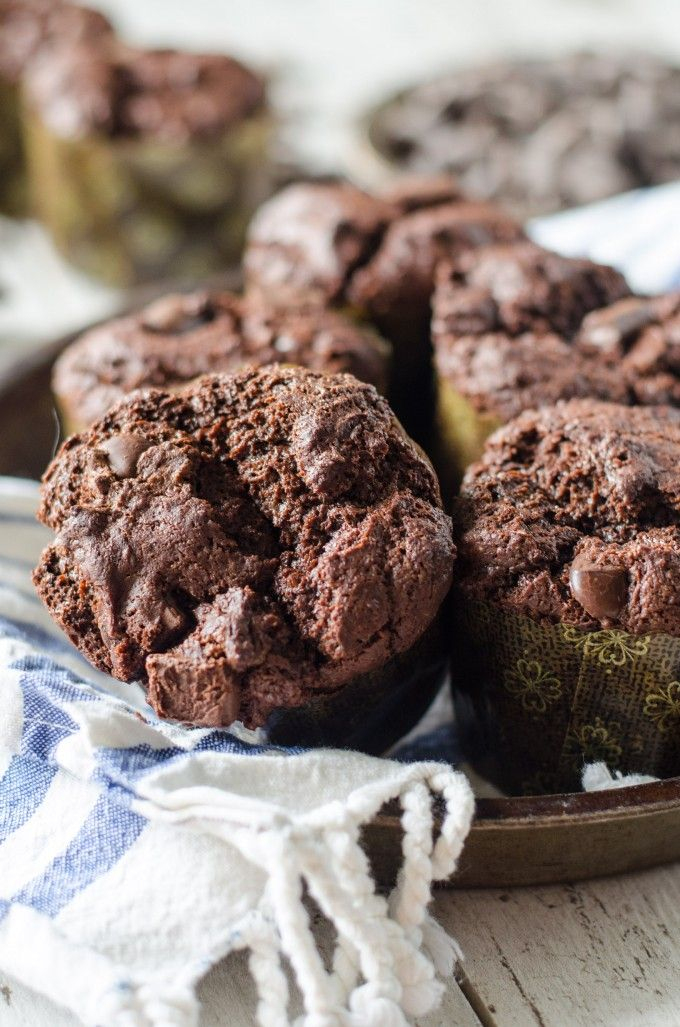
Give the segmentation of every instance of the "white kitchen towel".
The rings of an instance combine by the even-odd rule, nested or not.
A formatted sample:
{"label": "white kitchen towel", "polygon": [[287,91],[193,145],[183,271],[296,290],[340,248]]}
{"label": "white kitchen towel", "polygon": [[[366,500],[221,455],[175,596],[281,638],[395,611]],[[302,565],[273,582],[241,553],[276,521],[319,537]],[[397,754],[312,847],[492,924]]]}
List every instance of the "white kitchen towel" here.
{"label": "white kitchen towel", "polygon": [[[288,958],[305,1002],[304,1027],[397,1027],[435,1007],[444,988],[439,978],[451,974],[457,948],[427,914],[432,882],[452,873],[470,824],[474,803],[467,779],[442,762],[397,763],[350,752],[283,750],[265,746],[252,731],[190,730],[157,721],[137,686],[124,685],[94,671],[53,627],[31,589],[30,574],[46,535],[34,520],[37,486],[0,479],[0,969],[74,1011],[85,1023],[102,1027],[188,1027],[199,1022],[195,985],[213,964],[232,950],[247,948],[259,997],[258,1020],[265,1027],[282,1027],[289,1022],[287,982],[280,960]],[[359,838],[362,830],[389,800],[397,802],[403,828],[401,872],[392,895],[379,895]],[[304,895],[312,899],[336,929],[336,948],[330,967],[325,964],[311,932]]]}
{"label": "white kitchen towel", "polygon": [[615,266],[624,273],[634,291],[650,293],[680,289],[680,181],[669,184],[652,188],[635,190],[600,202],[532,221],[528,226],[528,232],[535,241],[568,256],[582,256]]}

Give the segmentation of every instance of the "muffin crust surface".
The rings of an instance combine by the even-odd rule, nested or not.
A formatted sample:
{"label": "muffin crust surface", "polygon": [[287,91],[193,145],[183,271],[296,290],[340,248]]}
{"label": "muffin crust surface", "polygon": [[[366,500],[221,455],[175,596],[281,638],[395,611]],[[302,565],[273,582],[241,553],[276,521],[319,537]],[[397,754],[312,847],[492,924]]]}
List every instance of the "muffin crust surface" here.
{"label": "muffin crust surface", "polygon": [[612,268],[586,260],[562,257],[527,241],[511,245],[495,245],[461,255],[459,261],[440,267],[433,305],[433,336],[437,371],[443,379],[468,398],[475,408],[508,419],[524,409],[565,399],[590,396],[622,402],[629,399],[629,389],[613,347],[581,345],[578,333],[589,312],[630,296],[624,277]]}
{"label": "muffin crust surface", "polygon": [[45,551],[33,580],[55,619],[95,665],[125,680],[140,679],[148,684],[150,700],[160,714],[201,724],[224,724],[238,717],[251,727],[262,724],[273,709],[301,705],[310,695],[337,690],[356,676],[372,672],[411,647],[430,625],[449,587],[454,554],[449,520],[442,511],[435,474],[373,388],[345,375],[330,377],[295,368],[271,367],[234,376],[213,376],[177,396],[150,390],[123,401],[85,433],[66,442],[45,475],[40,516],[58,535]]}
{"label": "muffin crust surface", "polygon": [[459,545],[460,588],[467,597],[488,601],[541,621],[558,622],[590,629],[617,627],[634,634],[656,632],[680,636],[680,411],[658,407],[626,407],[589,400],[577,400],[536,411],[527,411],[496,432],[488,442],[483,459],[468,470],[454,516]]}
{"label": "muffin crust surface", "polygon": [[90,423],[126,394],[141,387],[178,388],[203,374],[234,372],[250,364],[289,363],[328,373],[347,372],[385,392],[389,359],[389,346],[375,333],[336,312],[320,307],[278,309],[257,298],[247,299],[228,292],[198,292],[165,296],[137,313],[112,320],[85,333],[65,350],[54,366],[53,388],[68,419],[79,425]]}

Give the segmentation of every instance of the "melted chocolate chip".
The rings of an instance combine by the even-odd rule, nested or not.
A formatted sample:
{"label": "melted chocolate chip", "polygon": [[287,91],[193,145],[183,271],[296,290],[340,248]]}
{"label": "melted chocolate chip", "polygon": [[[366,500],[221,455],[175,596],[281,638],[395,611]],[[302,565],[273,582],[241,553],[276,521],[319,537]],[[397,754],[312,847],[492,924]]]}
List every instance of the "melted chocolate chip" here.
{"label": "melted chocolate chip", "polygon": [[585,318],[580,337],[581,344],[591,346],[603,351],[615,351],[620,347],[625,347],[641,330],[658,320],[658,310],[651,301],[635,297],[628,297],[602,310],[594,311]]}
{"label": "melted chocolate chip", "polygon": [[110,437],[101,442],[98,448],[105,453],[111,470],[119,477],[126,478],[134,476],[139,458],[152,444],[142,436],[135,433],[126,433]]}
{"label": "melted chocolate chip", "polygon": [[624,568],[614,567],[598,566],[577,557],[570,568],[569,581],[572,594],[588,614],[598,620],[616,618],[627,601],[627,572]]}
{"label": "melted chocolate chip", "polygon": [[151,331],[166,332],[171,332],[175,334],[186,334],[214,320],[216,313],[214,305],[206,298],[192,308],[191,299],[179,294],[164,297],[147,307],[143,314],[143,326]]}

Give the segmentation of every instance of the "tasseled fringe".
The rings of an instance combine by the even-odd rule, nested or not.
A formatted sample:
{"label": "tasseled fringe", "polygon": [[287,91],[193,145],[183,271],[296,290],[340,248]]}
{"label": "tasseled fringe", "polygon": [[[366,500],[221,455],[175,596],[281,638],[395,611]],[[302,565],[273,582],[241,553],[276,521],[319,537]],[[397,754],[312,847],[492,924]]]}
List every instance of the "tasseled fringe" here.
{"label": "tasseled fringe", "polygon": [[[291,1027],[287,981],[281,965],[282,956],[289,958],[303,999],[305,1012],[292,1027],[407,1027],[409,1017],[420,1017],[438,1005],[445,988],[436,975],[449,976],[460,953],[455,943],[427,914],[433,881],[446,878],[454,871],[472,816],[472,801],[453,772],[443,767],[434,770],[426,779],[408,782],[397,795],[384,795],[367,800],[361,793],[352,796],[347,806],[338,808],[334,824],[327,821],[314,830],[292,826],[257,832],[229,829],[228,840],[269,875],[260,908],[239,925],[239,947],[250,949],[250,967],[259,995],[257,1015],[261,1027]],[[388,900],[377,894],[368,860],[360,845],[360,828],[374,817],[384,802],[397,797],[402,806],[403,861],[396,885]],[[303,899],[304,886],[337,933],[331,968],[327,970],[313,934]],[[434,841],[434,800],[443,799],[443,815],[439,837]]]}

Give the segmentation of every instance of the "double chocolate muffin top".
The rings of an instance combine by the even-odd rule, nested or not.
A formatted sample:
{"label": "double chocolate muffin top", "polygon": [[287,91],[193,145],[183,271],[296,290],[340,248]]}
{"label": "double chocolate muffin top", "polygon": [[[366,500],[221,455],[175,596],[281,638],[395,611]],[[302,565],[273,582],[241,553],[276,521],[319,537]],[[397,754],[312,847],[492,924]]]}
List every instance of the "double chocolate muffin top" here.
{"label": "double chocolate muffin top", "polygon": [[174,50],[147,50],[130,48],[114,42],[110,45],[63,47],[41,54],[27,75],[27,91],[30,101],[53,132],[68,139],[94,135],[130,138],[150,138],[160,142],[179,144],[198,139],[211,139],[264,106],[264,81],[239,62],[225,55],[192,53]]}
{"label": "double chocolate muffin top", "polygon": [[541,621],[558,622],[590,629],[617,627],[633,633],[661,632],[680,636],[680,411],[666,407],[628,407],[589,400],[577,400],[521,414],[490,437],[482,460],[468,469],[453,517],[459,545],[459,586],[468,597],[487,601]]}
{"label": "double chocolate muffin top", "polygon": [[372,672],[411,647],[430,625],[449,587],[454,554],[450,522],[441,509],[438,485],[431,466],[400,428],[385,401],[370,387],[345,374],[329,377],[298,368],[270,367],[233,376],[208,376],[178,396],[152,390],[125,399],[87,432],[67,440],[45,474],[39,517],[57,533],[34,574],[37,589],[56,619],[93,664],[125,680],[138,678],[148,683],[150,701],[161,714],[201,724],[224,724],[238,717],[251,727],[262,724],[274,708],[299,706],[315,693],[336,691],[358,675]]}
{"label": "double chocolate muffin top", "polygon": [[86,425],[105,413],[122,396],[140,387],[177,388],[202,374],[235,371],[245,366],[278,363],[296,364],[327,373],[346,372],[385,391],[389,361],[389,346],[376,333],[349,320],[340,313],[320,307],[278,309],[260,298],[239,296],[226,292],[201,291],[188,294],[168,295],[137,313],[94,327],[66,349],[55,364],[52,386],[65,412],[76,423]]}
{"label": "double chocolate muffin top", "polygon": [[680,176],[680,152],[677,141],[680,130],[680,69],[649,53],[581,53],[540,60],[511,60],[464,68],[406,91],[376,112],[370,130],[371,139],[383,155],[407,171],[423,173],[448,172],[459,176],[463,189],[476,196],[497,200],[521,217],[581,204],[639,186],[672,180]]}
{"label": "double chocolate muffin top", "polygon": [[[456,263],[440,266],[433,302],[432,332],[437,370],[442,379],[466,397],[477,410],[507,419],[525,408],[585,395],[628,402],[629,388],[613,346],[595,346],[581,339],[589,312],[630,295],[625,279],[614,269],[585,260],[562,257],[527,241],[511,245],[496,245],[463,254]],[[643,301],[623,299],[624,306]]]}
{"label": "double chocolate muffin top", "polygon": [[441,259],[454,257],[471,247],[495,241],[509,241],[524,236],[519,224],[492,206],[461,200],[457,183],[439,178],[404,181],[382,197],[372,196],[345,182],[311,182],[292,185],[262,206],[251,224],[245,258],[246,277],[250,288],[280,295],[284,298],[310,294],[333,304],[347,303],[378,319],[392,313],[395,305],[412,307],[418,316],[427,315],[436,265]]}
{"label": "double chocolate muffin top", "polygon": [[112,26],[108,19],[100,12],[86,7],[58,0],[0,0],[0,75],[15,84],[26,70],[29,63],[46,46],[75,46],[81,43],[98,41],[112,34]]}

